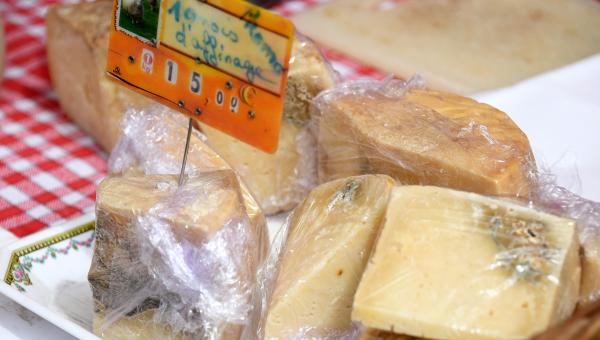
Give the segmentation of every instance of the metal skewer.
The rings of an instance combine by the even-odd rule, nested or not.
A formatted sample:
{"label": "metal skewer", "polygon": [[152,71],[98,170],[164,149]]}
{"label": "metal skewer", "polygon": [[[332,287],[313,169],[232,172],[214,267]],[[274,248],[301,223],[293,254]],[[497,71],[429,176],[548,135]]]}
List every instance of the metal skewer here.
{"label": "metal skewer", "polygon": [[193,124],[192,118],[189,118],[189,122],[187,135],[185,147],[184,152],[181,169],[178,182],[178,184],[180,187],[183,183],[185,171],[190,142],[192,130],[193,129],[192,122]]}

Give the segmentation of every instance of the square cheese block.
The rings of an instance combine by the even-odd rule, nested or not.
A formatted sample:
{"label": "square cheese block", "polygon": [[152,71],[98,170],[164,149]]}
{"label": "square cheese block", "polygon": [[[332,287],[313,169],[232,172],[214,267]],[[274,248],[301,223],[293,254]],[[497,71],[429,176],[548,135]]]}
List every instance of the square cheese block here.
{"label": "square cheese block", "polygon": [[353,331],[350,316],[353,297],[366,263],[383,217],[389,194],[394,184],[391,178],[381,175],[366,175],[337,180],[318,186],[309,195],[294,211],[289,220],[287,237],[280,260],[279,268],[265,323],[264,339],[289,339],[295,337],[311,337],[338,336]]}
{"label": "square cheese block", "polygon": [[[234,321],[235,317],[248,319],[253,305],[252,300],[256,283],[256,271],[262,260],[259,243],[262,236],[254,230],[246,213],[236,176],[231,170],[222,170],[187,179],[181,187],[177,185],[177,175],[139,175],[109,176],[98,186],[96,208],[96,246],[88,277],[94,297],[97,324],[94,328],[100,331],[100,335],[115,333],[127,326],[134,327],[146,318],[149,322],[148,329],[157,328],[152,323],[174,328],[174,332],[185,332],[196,335],[227,339],[239,337],[244,323]],[[190,314],[189,308],[197,309],[197,315]],[[160,314],[151,319],[147,314]],[[116,320],[115,328],[110,327]],[[203,324],[207,329],[200,329]]]}
{"label": "square cheese block", "polygon": [[576,305],[579,292],[581,270],[576,226],[572,220],[561,218],[508,202],[475,194],[428,186],[400,186],[392,191],[385,218],[385,222],[354,299],[352,319],[360,322],[367,327],[427,338],[456,339],[522,339],[527,338],[570,316]]}
{"label": "square cheese block", "polygon": [[[155,105],[140,109],[131,109],[124,113],[121,126],[122,134],[111,154],[109,161],[109,172],[113,174],[120,173],[141,173],[149,175],[179,174],[181,167],[186,140],[188,121],[180,114],[161,105]],[[202,173],[218,170],[232,169],[221,157],[204,142],[205,137],[195,129],[191,136],[185,174],[196,176]],[[268,249],[268,239],[266,233],[266,221],[261,209],[253,195],[238,175],[247,213],[253,225],[260,232],[264,234],[264,250]]]}
{"label": "square cheese block", "polygon": [[[108,161],[109,173],[114,174],[126,174],[130,176],[142,174],[151,175],[180,174],[187,133],[187,120],[181,115],[161,105],[154,105],[141,109],[129,109],[123,116],[121,127],[123,132],[112,152]],[[231,170],[230,166],[214,151],[204,141],[205,137],[195,129],[190,137],[190,142],[186,170],[186,176],[199,176],[203,173],[219,170]],[[242,181],[237,174],[246,212],[257,235],[261,235],[261,247],[264,257],[268,251],[269,241],[265,216],[246,184]]]}
{"label": "square cheese block", "polygon": [[323,93],[316,101],[319,114],[317,118],[318,131],[319,175],[320,181],[367,173],[380,173],[389,175],[405,184],[435,185],[490,195],[528,197],[530,190],[530,171],[534,169],[535,163],[527,137],[506,114],[490,106],[465,97],[453,94],[419,89],[400,81],[360,81],[348,83]]}
{"label": "square cheese block", "polygon": [[335,76],[330,66],[313,43],[297,35],[292,48],[280,134],[277,151],[273,154],[264,152],[240,141],[205,124],[201,125],[210,145],[239,173],[254,194],[266,214],[271,214],[292,209],[299,203],[316,184],[316,150],[314,138],[308,131],[311,101],[322,91],[334,86]]}

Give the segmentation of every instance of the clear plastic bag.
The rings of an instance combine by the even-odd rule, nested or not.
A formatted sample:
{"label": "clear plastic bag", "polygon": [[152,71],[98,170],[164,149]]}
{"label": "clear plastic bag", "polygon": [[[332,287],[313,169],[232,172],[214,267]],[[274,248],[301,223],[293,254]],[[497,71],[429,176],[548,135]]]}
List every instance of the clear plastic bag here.
{"label": "clear plastic bag", "polygon": [[215,339],[239,337],[245,327],[251,327],[256,285],[256,270],[261,262],[260,237],[247,216],[236,177],[230,169],[213,172],[206,172],[199,176],[188,178],[182,186],[177,186],[177,175],[139,175],[109,176],[99,186],[97,196],[96,248],[89,276],[96,305],[95,329],[101,334],[115,332],[114,325],[118,320],[119,331],[141,321],[138,316],[149,322],[148,329],[161,325],[175,337],[185,337]]}
{"label": "clear plastic bag", "polygon": [[123,134],[109,160],[111,175],[100,184],[97,193],[97,209],[96,248],[88,277],[92,288],[95,304],[94,331],[106,338],[185,338],[232,339],[255,333],[259,293],[256,274],[267,253],[268,241],[265,220],[253,197],[225,162],[202,141],[203,136],[195,130],[192,136],[184,185],[177,186],[186,134],[186,120],[179,114],[157,105],[142,109],[129,109],[122,124]]}
{"label": "clear plastic bag", "polygon": [[[180,174],[186,139],[188,122],[184,116],[161,105],[152,105],[141,109],[129,108],[124,115],[121,125],[122,134],[109,158],[109,172],[113,174],[120,174],[129,172],[149,174]],[[191,137],[187,162],[185,171],[187,176],[196,176],[204,172],[226,169],[231,169],[230,165],[205,143],[206,137],[200,132],[194,129]],[[243,180],[239,179],[246,209],[251,221],[255,227],[264,229],[265,219],[261,208]],[[269,243],[265,231],[265,244]]]}

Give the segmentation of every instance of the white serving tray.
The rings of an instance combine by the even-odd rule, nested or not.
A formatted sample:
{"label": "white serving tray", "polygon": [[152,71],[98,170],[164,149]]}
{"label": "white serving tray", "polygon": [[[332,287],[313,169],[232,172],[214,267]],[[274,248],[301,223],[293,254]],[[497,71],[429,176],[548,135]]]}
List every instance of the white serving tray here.
{"label": "white serving tray", "polygon": [[[92,260],[94,241],[94,213],[88,214],[5,245],[0,248],[0,273],[2,280],[0,284],[0,293],[4,295],[70,334],[80,339],[99,339],[92,332],[93,303],[91,289],[87,280],[87,274]],[[274,235],[285,221],[288,214],[281,214],[268,218],[269,235]]]}
{"label": "white serving tray", "polygon": [[6,245],[0,251],[0,273],[2,277],[0,292],[19,304],[79,339],[100,339],[91,333],[92,312],[93,308],[91,290],[87,281],[87,273],[91,263],[94,239],[94,214],[87,214],[58,226],[47,229]]}

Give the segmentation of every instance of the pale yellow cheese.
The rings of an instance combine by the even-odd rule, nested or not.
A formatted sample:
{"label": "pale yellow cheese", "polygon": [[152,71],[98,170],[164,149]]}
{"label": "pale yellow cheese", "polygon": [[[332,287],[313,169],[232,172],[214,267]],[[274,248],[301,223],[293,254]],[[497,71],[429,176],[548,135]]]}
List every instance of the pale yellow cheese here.
{"label": "pale yellow cheese", "polygon": [[369,327],[429,338],[458,339],[521,339],[529,337],[570,316],[576,305],[580,282],[579,246],[574,222],[511,203],[474,194],[434,187],[406,186],[393,188],[385,218],[385,223],[356,293],[351,318]]}
{"label": "pale yellow cheese", "polygon": [[154,311],[148,310],[130,317],[125,317],[114,322],[109,327],[105,327],[107,322],[104,317],[103,313],[96,313],[93,318],[92,329],[93,333],[99,336],[103,339],[149,339],[174,340],[185,339],[183,334],[173,332],[172,328],[168,326],[154,323],[152,319],[154,315]]}
{"label": "pale yellow cheese", "polygon": [[381,175],[366,175],[337,180],[314,188],[309,195],[294,211],[289,224],[288,236],[281,259],[279,270],[270,304],[265,327],[265,339],[285,339],[300,335],[316,337],[320,336],[341,334],[352,329],[350,315],[353,296],[366,263],[374,240],[379,228],[393,183],[391,178]]}
{"label": "pale yellow cheese", "polygon": [[[206,135],[209,143],[223,158],[227,160],[240,176],[244,180],[266,214],[273,214],[293,208],[308,192],[316,183],[315,147],[311,137],[306,131],[301,135],[304,140],[298,141],[302,128],[285,123],[281,126],[278,149],[275,154],[269,154],[247,144],[206,125],[202,125],[202,130]],[[305,146],[304,150],[301,150],[301,145]]]}
{"label": "pale yellow cheese", "polygon": [[347,84],[328,91],[315,101],[320,113],[317,118],[318,132],[319,178],[320,182],[353,175],[369,173],[381,173],[389,175],[403,183],[442,186],[490,195],[528,197],[530,189],[530,172],[535,164],[527,137],[506,114],[492,107],[458,95],[412,88],[402,95],[384,93],[399,84],[373,81],[368,83]]}
{"label": "pale yellow cheese", "polygon": [[307,122],[310,116],[310,104],[313,98],[322,91],[333,86],[334,80],[333,72],[314,44],[299,37],[293,45],[287,84],[282,122],[277,151],[273,154],[267,153],[255,148],[202,123],[202,130],[206,134],[209,143],[241,176],[255,196],[266,214],[271,214],[291,209],[301,201],[316,183],[316,151],[314,139],[308,130]]}

